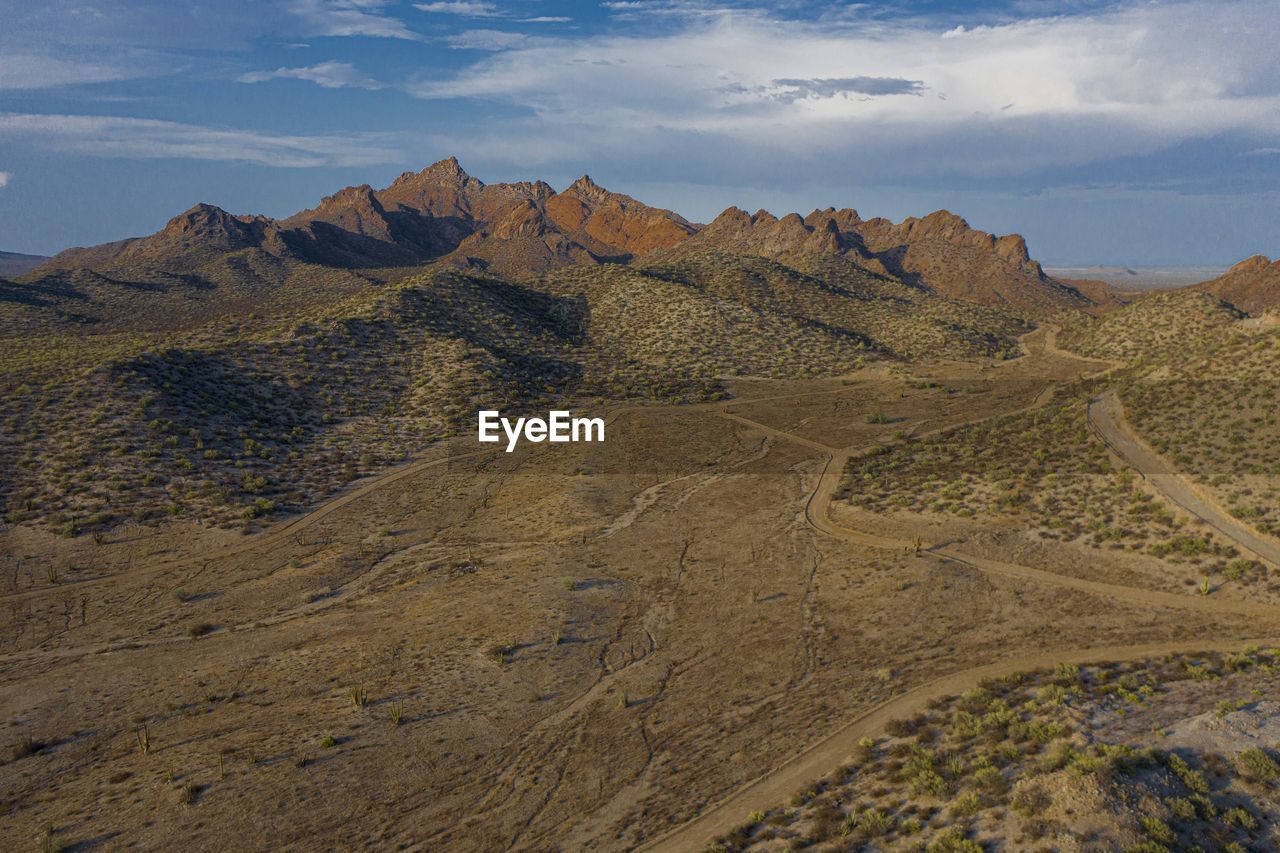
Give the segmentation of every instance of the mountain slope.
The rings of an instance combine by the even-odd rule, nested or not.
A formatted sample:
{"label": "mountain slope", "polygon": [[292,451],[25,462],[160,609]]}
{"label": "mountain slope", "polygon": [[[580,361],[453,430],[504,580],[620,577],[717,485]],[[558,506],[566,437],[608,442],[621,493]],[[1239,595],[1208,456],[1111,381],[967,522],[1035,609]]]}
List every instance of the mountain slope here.
{"label": "mountain slope", "polygon": [[1242,315],[1234,308],[1208,293],[1185,289],[1146,294],[1123,308],[1097,319],[1082,316],[1066,324],[1059,338],[1059,345],[1088,357],[1156,362],[1184,355],[1190,348],[1233,328]]}
{"label": "mountain slope", "polygon": [[909,218],[897,225],[884,219],[871,219],[856,226],[867,247],[891,272],[907,281],[918,281],[944,295],[991,306],[1001,306],[1037,312],[1091,308],[1094,304],[1077,289],[1046,276],[1039,263],[1031,259],[1024,238],[1016,233],[999,237],[970,227],[965,220],[947,211],[937,211],[921,219]]}
{"label": "mountain slope", "polygon": [[[523,279],[561,266],[630,259],[634,254],[673,244],[693,234],[694,227],[680,216],[605,190],[584,177],[560,194],[541,181],[489,185],[467,174],[453,157],[417,173],[405,173],[382,191],[366,185],[344,188],[312,208],[282,219],[235,215],[213,205],[200,203],[173,218],[156,234],[61,252],[7,287],[0,300],[34,306],[37,324],[100,323],[111,329],[137,314],[136,292],[149,292],[150,318],[142,326],[183,327],[243,310],[247,287],[268,311],[281,283],[303,276],[341,280],[343,287],[288,293],[288,299],[325,300],[353,293],[360,283],[380,283],[410,275],[431,261]],[[190,312],[191,302],[204,307]]]}
{"label": "mountain slope", "polygon": [[1280,259],[1273,261],[1261,254],[1239,262],[1220,277],[1193,286],[1192,289],[1207,292],[1249,314],[1261,314],[1269,308],[1280,305]]}

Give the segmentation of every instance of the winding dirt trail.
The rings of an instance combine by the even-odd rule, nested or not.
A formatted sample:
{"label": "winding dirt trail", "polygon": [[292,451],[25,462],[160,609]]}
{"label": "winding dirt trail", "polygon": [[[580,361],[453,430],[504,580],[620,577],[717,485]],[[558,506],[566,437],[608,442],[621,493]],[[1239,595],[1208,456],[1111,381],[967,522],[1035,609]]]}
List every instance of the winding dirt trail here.
{"label": "winding dirt trail", "polygon": [[1123,407],[1116,392],[1111,389],[1088,403],[1088,422],[1102,437],[1109,447],[1169,501],[1210,526],[1241,547],[1280,568],[1280,543],[1259,533],[1232,517],[1226,509],[1169,466],[1159,454],[1138,436],[1126,419]]}

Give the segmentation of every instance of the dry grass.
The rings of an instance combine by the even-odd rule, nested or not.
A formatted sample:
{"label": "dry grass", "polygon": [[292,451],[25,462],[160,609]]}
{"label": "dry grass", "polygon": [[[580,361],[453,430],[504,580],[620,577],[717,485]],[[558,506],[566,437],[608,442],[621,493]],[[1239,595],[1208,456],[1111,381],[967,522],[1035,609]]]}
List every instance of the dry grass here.
{"label": "dry grass", "polygon": [[[1075,542],[1096,548],[1138,551],[1172,562],[1196,566],[1205,574],[1226,572],[1238,555],[1234,547],[1210,531],[1190,527],[1164,502],[1141,489],[1130,472],[1113,464],[1103,443],[1087,428],[1083,397],[1056,402],[1040,410],[949,431],[920,440],[906,440],[850,461],[840,495],[857,507],[876,512],[937,514],[962,518],[1007,518],[1035,531],[1042,541]],[[1259,577],[1262,567],[1251,563],[1249,577]]]}

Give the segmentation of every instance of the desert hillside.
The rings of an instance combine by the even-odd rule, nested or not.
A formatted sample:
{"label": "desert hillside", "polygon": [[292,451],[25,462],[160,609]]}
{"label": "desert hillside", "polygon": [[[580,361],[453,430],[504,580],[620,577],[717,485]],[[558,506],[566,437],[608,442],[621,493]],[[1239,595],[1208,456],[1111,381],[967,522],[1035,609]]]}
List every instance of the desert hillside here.
{"label": "desert hillside", "polygon": [[1210,293],[1247,313],[1256,315],[1280,305],[1280,260],[1273,262],[1265,256],[1257,255],[1238,263],[1221,276],[1194,286],[1198,290]]}

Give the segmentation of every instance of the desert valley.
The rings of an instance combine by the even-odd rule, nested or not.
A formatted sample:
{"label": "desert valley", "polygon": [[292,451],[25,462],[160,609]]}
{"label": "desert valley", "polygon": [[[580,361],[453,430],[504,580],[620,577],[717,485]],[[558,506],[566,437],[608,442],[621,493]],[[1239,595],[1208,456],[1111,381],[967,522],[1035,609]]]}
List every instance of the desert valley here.
{"label": "desert valley", "polygon": [[[0,680],[0,836],[6,849],[835,850],[1266,850],[1280,845],[1280,448],[1275,377],[1280,364],[1280,263],[1252,257],[1211,281],[1148,293],[1046,275],[1020,236],[991,236],[945,210],[895,223],[836,208],[782,216],[730,208],[705,226],[581,179],[559,192],[544,182],[484,184],[450,158],[378,189],[350,186],[283,220],[194,206],[153,235],[36,258],[0,255]],[[477,442],[479,410],[522,416],[565,410],[602,419],[601,442]]]}

